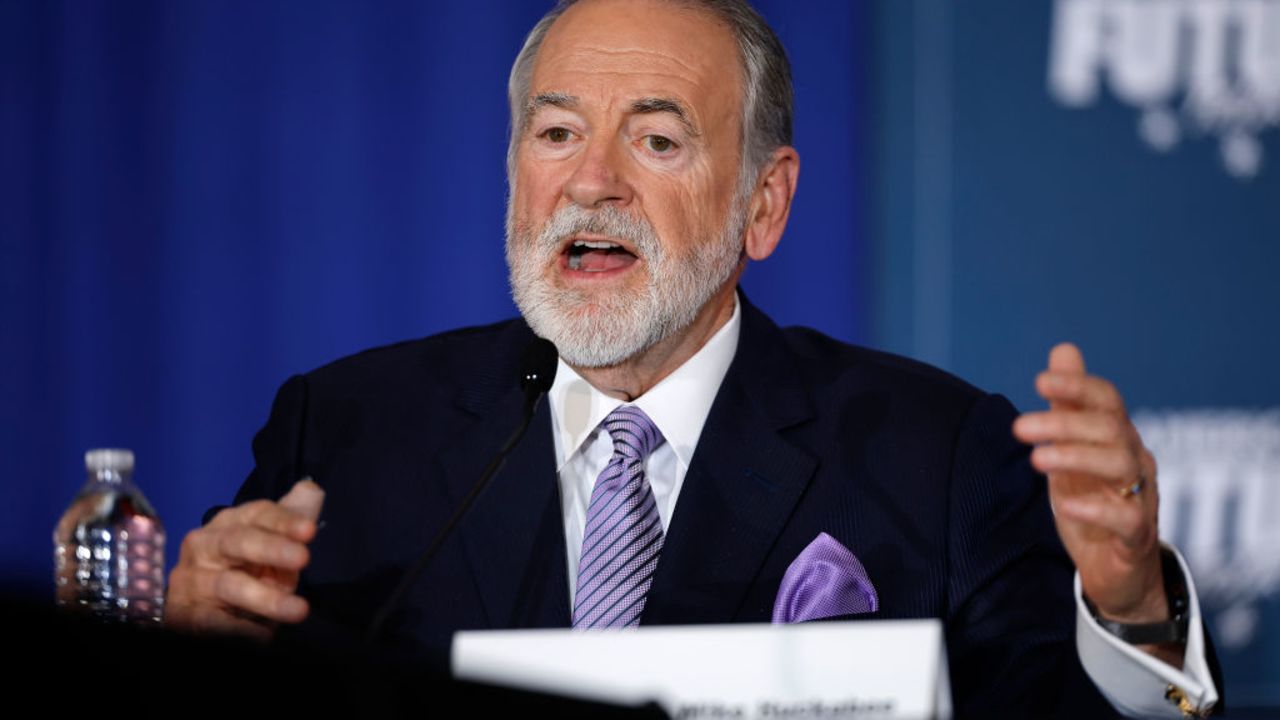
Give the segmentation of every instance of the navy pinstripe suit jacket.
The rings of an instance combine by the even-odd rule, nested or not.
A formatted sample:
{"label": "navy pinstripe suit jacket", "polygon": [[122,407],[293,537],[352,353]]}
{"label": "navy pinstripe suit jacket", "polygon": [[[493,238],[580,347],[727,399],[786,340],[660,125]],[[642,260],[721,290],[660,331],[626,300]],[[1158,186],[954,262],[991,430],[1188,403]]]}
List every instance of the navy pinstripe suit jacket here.
{"label": "navy pinstripe suit jacket", "polygon": [[[1055,532],[1043,479],[1029,467],[1028,450],[1011,437],[1012,405],[935,369],[906,359],[841,343],[806,328],[780,328],[744,300],[739,347],[708,418],[678,501],[642,618],[642,624],[767,622],[787,565],[823,530],[857,554],[880,595],[880,618],[940,617],[945,621],[956,704],[960,717],[1108,716],[1113,713],[1080,668],[1074,645],[1073,568]],[[310,475],[325,488],[324,528],[315,539],[301,586],[314,610],[301,635],[363,626],[454,508],[519,419],[519,357],[532,334],[523,321],[516,320],[371,350],[290,379],[279,391],[268,423],[253,442],[257,464],[236,500],[282,496],[297,478]],[[444,656],[453,630],[480,628],[565,627],[570,621],[565,545],[547,403],[542,403],[527,435],[389,624],[388,641],[408,651]]]}

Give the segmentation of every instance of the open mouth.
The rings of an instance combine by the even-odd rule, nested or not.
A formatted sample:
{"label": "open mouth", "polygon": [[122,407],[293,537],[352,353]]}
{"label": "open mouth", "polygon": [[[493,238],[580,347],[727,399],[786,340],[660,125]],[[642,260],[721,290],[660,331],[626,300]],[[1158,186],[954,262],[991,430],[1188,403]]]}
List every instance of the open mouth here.
{"label": "open mouth", "polygon": [[624,269],[636,262],[637,256],[617,242],[601,239],[587,239],[577,238],[566,248],[567,265],[570,270],[589,273],[598,273]]}

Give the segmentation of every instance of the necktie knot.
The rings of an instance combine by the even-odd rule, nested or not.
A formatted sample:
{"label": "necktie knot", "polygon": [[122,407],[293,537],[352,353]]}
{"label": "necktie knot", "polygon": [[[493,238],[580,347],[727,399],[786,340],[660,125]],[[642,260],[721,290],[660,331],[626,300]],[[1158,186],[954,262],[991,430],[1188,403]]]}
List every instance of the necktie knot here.
{"label": "necktie knot", "polygon": [[638,407],[625,405],[617,408],[606,417],[602,424],[611,437],[615,453],[631,460],[643,460],[665,440],[651,419]]}

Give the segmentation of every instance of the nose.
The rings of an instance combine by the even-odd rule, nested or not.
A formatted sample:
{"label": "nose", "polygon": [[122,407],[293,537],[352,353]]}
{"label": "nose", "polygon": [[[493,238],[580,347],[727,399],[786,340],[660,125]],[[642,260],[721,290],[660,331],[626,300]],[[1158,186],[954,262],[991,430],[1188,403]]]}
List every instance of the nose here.
{"label": "nose", "polygon": [[616,140],[607,136],[590,139],[579,157],[578,164],[564,186],[564,192],[568,199],[581,207],[596,208],[606,204],[625,205],[632,201],[632,189],[623,174],[624,157]]}

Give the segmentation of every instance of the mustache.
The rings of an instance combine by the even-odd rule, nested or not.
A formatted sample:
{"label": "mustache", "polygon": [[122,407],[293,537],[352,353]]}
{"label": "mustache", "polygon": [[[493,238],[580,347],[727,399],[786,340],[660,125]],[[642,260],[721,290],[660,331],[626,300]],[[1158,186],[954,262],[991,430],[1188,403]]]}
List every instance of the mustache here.
{"label": "mustache", "polygon": [[608,205],[595,209],[587,209],[575,204],[569,204],[554,213],[545,224],[536,241],[536,247],[539,251],[551,253],[559,252],[565,238],[581,233],[588,233],[610,237],[625,241],[634,248],[639,258],[656,259],[662,255],[661,244],[651,224],[645,219]]}

